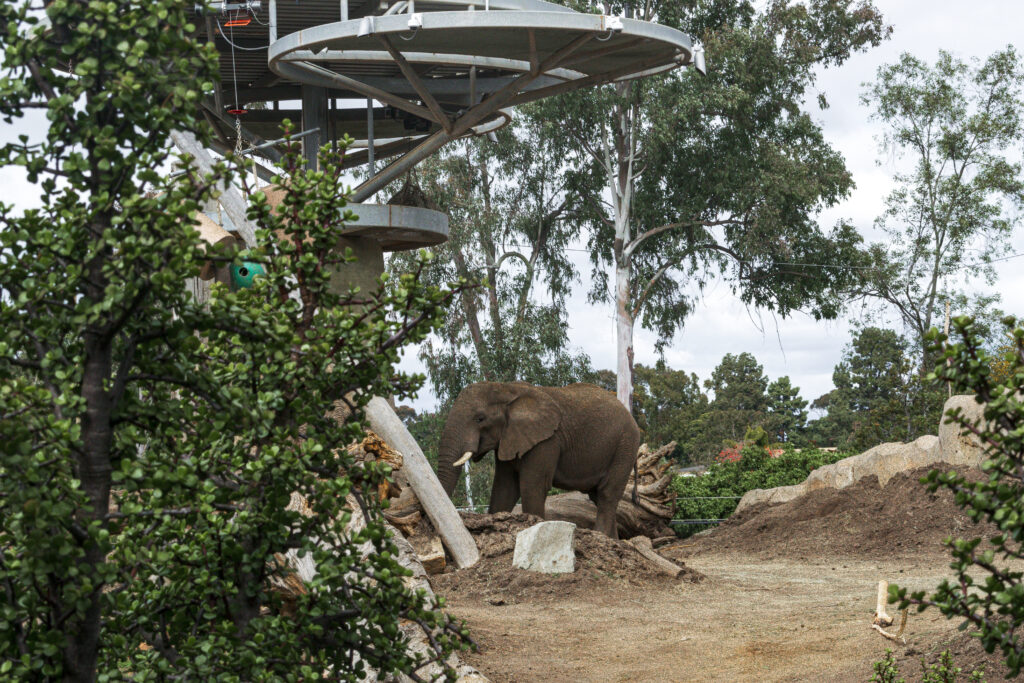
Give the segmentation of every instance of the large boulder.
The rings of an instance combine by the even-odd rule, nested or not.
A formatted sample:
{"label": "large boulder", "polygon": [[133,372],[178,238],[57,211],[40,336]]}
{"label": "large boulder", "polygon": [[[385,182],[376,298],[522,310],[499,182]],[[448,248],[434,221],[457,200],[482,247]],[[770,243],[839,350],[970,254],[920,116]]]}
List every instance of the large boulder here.
{"label": "large boulder", "polygon": [[866,476],[878,476],[880,486],[885,485],[891,477],[900,472],[935,463],[939,456],[938,438],[927,434],[910,443],[895,442],[880,444],[863,453],[814,470],[808,477],[805,483],[808,491],[827,487],[839,489],[844,488]]}
{"label": "large boulder", "polygon": [[[761,503],[779,503],[788,501],[813,490],[828,487],[839,489],[847,487],[863,477],[872,475],[877,476],[882,487],[897,473],[938,463],[979,467],[986,457],[980,439],[947,416],[949,410],[960,409],[963,418],[980,427],[985,425],[983,404],[978,402],[975,395],[955,395],[945,402],[937,436],[929,435],[923,436],[911,443],[889,443],[881,444],[863,453],[814,470],[803,483],[771,489],[756,489],[747,492],[739,502],[736,511]],[[1024,400],[1019,393],[1015,400]]]}
{"label": "large boulder", "polygon": [[524,529],[517,534],[512,566],[523,569],[545,573],[571,573],[575,571],[574,534],[576,525],[566,521],[545,521]]}
{"label": "large boulder", "polygon": [[936,463],[941,459],[941,451],[938,438],[932,435],[925,435],[910,443],[889,443],[881,444],[865,452],[819,468],[811,472],[804,483],[770,489],[757,489],[746,492],[736,508],[737,512],[749,506],[761,503],[779,503],[791,500],[811,491],[823,488],[842,489],[867,476],[876,476],[883,487],[896,473]]}
{"label": "large boulder", "polygon": [[980,425],[984,423],[984,404],[978,402],[975,395],[957,395],[949,398],[945,403],[940,421],[938,436],[941,460],[951,464],[977,466],[985,459],[984,450],[978,437],[947,417],[947,411],[959,408],[962,412],[963,417],[969,421]]}
{"label": "large boulder", "polygon": [[787,502],[800,496],[806,492],[805,483],[801,483],[794,485],[784,486],[767,489],[753,489],[746,492],[741,499],[738,504],[735,511],[738,512],[743,509],[751,506],[763,503],[771,504]]}

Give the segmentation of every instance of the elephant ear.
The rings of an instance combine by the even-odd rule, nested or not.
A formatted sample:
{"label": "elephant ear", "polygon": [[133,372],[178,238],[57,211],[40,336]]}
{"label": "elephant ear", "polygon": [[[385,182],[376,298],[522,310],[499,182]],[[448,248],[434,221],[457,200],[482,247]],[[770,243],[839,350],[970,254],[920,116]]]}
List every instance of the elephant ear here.
{"label": "elephant ear", "polygon": [[523,455],[539,443],[553,436],[560,422],[561,416],[557,404],[550,398],[539,391],[533,390],[517,396],[507,406],[507,423],[499,444],[497,455],[499,460],[512,460]]}

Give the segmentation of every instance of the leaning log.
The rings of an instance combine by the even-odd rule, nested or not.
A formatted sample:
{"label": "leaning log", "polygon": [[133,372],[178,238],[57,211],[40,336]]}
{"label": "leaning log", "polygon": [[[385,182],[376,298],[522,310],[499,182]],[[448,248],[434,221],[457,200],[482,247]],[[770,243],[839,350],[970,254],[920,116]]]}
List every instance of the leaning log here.
{"label": "leaning log", "polygon": [[461,568],[472,566],[479,560],[479,552],[474,540],[465,527],[454,505],[445,492],[421,449],[388,403],[383,398],[375,397],[365,406],[365,414],[371,429],[392,447],[402,454],[404,461],[403,469],[420,504],[440,536],[457,566]]}

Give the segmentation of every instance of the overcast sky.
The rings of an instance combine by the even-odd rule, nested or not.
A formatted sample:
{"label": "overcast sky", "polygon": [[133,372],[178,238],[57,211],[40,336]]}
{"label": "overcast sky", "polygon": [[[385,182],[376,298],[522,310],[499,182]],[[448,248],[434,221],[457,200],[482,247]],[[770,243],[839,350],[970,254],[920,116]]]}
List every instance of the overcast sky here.
{"label": "overcast sky", "polygon": [[[830,226],[840,219],[849,220],[867,236],[873,235],[872,225],[891,186],[895,163],[876,164],[881,155],[875,138],[879,131],[868,119],[868,110],[859,103],[862,84],[873,79],[878,67],[896,61],[903,51],[933,62],[942,48],[961,56],[983,58],[1024,36],[1024,0],[876,0],[888,23],[894,26],[892,38],[880,47],[853,57],[841,68],[824,71],[816,84],[832,105],[824,112],[813,107],[814,116],[821,122],[827,140],[844,156],[857,186],[848,200],[822,215],[822,224]],[[722,282],[705,293],[704,302],[664,353],[669,366],[695,373],[704,381],[726,353],[751,352],[764,367],[770,380],[787,374],[809,402],[832,389],[831,373],[851,335],[849,321],[817,322],[802,313],[783,320],[746,307],[731,293],[728,283]],[[574,297],[569,314],[571,343],[588,354],[597,368],[615,368],[614,325],[611,305],[594,307],[585,302],[586,287],[581,287],[579,296]],[[1003,311],[1019,315],[1024,314],[1024,257],[1002,263],[998,269]],[[635,362],[652,365],[657,359],[654,335],[637,327],[635,338]],[[1024,252],[1024,229],[1014,239],[1013,252]],[[416,405],[429,406],[432,402],[426,391]]]}
{"label": "overcast sky", "polygon": [[[896,163],[890,159],[878,166],[877,129],[867,120],[869,111],[858,102],[863,83],[872,80],[879,65],[893,63],[904,50],[932,62],[941,48],[961,56],[982,58],[1020,39],[1024,28],[1024,0],[875,0],[894,29],[892,38],[880,47],[851,58],[842,68],[825,71],[819,78],[818,89],[827,95],[831,108],[813,113],[821,121],[827,140],[844,155],[857,186],[848,200],[821,216],[822,223],[829,227],[840,219],[849,220],[870,238],[874,219],[880,213]],[[752,352],[772,379],[787,374],[809,401],[831,389],[831,373],[849,339],[850,327],[848,320],[820,323],[801,313],[784,320],[744,307],[723,282],[706,291],[702,304],[664,354],[669,365],[707,378],[725,353]],[[591,306],[586,303],[589,266],[580,259],[584,280],[569,306],[570,344],[590,355],[596,368],[615,368],[614,327],[611,305]],[[1004,311],[1024,315],[1024,257],[1005,262],[998,268]],[[37,190],[26,183],[19,169],[0,169],[0,199],[24,207],[37,204]],[[634,356],[637,363],[651,364],[656,361],[653,335],[637,327]],[[17,133],[42,131],[43,119],[37,114],[15,126],[0,122],[0,140],[12,139]],[[422,409],[433,407],[434,400],[428,387],[413,404]],[[1014,239],[1013,252],[1024,252],[1024,229]],[[410,352],[402,365],[409,369],[423,369]]]}

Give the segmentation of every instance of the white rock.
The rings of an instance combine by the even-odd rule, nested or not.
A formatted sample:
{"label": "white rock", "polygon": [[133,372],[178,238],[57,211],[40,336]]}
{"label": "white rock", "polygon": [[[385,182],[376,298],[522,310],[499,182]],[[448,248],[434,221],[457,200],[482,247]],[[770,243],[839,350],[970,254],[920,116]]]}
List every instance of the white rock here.
{"label": "white rock", "polygon": [[570,573],[575,571],[574,538],[575,523],[561,521],[545,521],[523,530],[517,534],[512,566],[528,570],[546,573]]}
{"label": "white rock", "polygon": [[761,503],[771,503],[769,504],[782,503],[794,499],[806,493],[805,483],[800,484],[771,488],[772,489],[755,489],[749,490],[743,495],[736,508],[735,512],[738,512],[748,507]]}
{"label": "white rock", "polygon": [[956,395],[949,398],[944,404],[938,435],[942,460],[952,464],[978,466],[984,459],[984,450],[977,436],[966,430],[962,429],[958,423],[949,420],[946,413],[957,408],[961,409],[963,416],[980,427],[985,426],[984,415],[985,404],[978,403],[974,395]]}

